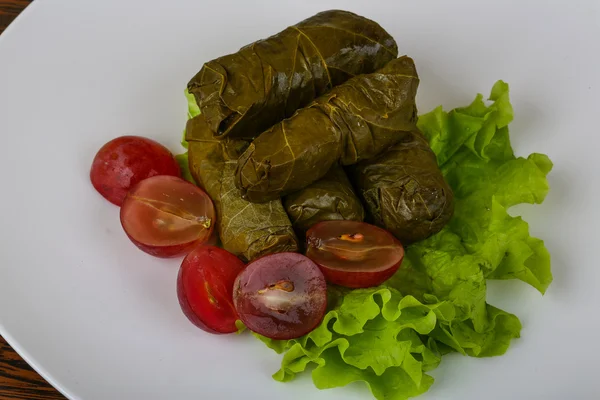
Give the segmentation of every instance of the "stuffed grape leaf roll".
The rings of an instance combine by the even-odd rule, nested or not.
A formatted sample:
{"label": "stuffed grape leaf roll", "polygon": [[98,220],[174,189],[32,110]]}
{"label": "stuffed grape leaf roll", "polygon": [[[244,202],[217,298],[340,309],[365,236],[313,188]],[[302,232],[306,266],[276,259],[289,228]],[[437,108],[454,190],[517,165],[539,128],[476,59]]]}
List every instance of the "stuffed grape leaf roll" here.
{"label": "stuffed grape leaf roll", "polygon": [[335,164],[324,177],[301,190],[286,196],[283,200],[284,207],[299,235],[304,235],[311,226],[321,221],[338,220],[345,220],[364,221],[364,207],[355,192],[342,166]]}
{"label": "stuffed grape leaf roll", "polygon": [[347,168],[351,178],[364,202],[367,212],[373,223],[391,232],[404,243],[409,243],[424,239],[440,231],[449,221],[453,213],[453,192],[444,179],[434,154],[424,136],[418,131],[404,132],[401,141],[379,156]]}
{"label": "stuffed grape leaf roll", "polygon": [[186,128],[186,138],[188,142],[189,167],[194,178],[207,192],[214,202],[217,213],[217,228],[223,248],[233,253],[245,261],[250,261],[261,256],[272,253],[298,250],[298,243],[290,221],[279,199],[260,204],[251,203],[242,199],[234,183],[234,172],[238,156],[248,144],[245,140],[219,140],[214,137],[206,125],[204,118],[200,115],[188,121]]}
{"label": "stuffed grape leaf roll", "polygon": [[301,189],[324,176],[335,163],[349,165],[374,157],[400,140],[402,132],[416,129],[417,112],[415,97],[419,81],[413,60],[406,55],[392,61],[375,73],[357,76],[338,86],[316,100],[307,107],[299,110],[290,118],[275,125],[257,137],[239,158],[236,173],[236,184],[245,199],[254,202],[268,201]]}
{"label": "stuffed grape leaf roll", "polygon": [[296,110],[337,85],[356,75],[376,71],[398,55],[396,42],[383,28],[373,21],[347,11],[331,10],[317,14],[266,39],[247,45],[235,53],[207,62],[188,84],[188,89],[194,96],[212,132],[219,137],[226,136],[252,138],[272,125],[292,115]]}

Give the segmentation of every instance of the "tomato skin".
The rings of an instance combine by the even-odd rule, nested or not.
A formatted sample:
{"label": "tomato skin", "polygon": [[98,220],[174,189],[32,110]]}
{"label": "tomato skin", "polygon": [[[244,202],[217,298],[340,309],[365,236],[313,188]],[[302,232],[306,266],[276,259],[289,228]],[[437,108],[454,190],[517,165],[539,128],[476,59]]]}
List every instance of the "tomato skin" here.
{"label": "tomato skin", "polygon": [[126,232],[128,237],[134,245],[144,252],[152,256],[159,258],[176,258],[187,254],[195,247],[203,243],[195,242],[186,243],[178,245],[170,246],[158,247],[144,244],[138,241],[133,238]]}
{"label": "tomato skin", "polygon": [[90,177],[93,187],[106,199],[117,206],[121,206],[128,191],[136,184],[144,179],[158,175],[168,175],[180,177],[181,173],[179,166],[169,150],[154,140],[136,136],[121,136],[110,141],[100,148],[93,160],[90,172]]}
{"label": "tomato skin", "polygon": [[370,224],[354,221],[324,221],[314,225],[307,233],[307,246],[306,255],[318,265],[326,279],[330,283],[350,288],[366,288],[379,285],[394,275],[400,267],[404,257],[404,249],[402,245],[390,232]]}
{"label": "tomato skin", "polygon": [[352,274],[348,274],[347,272],[325,268],[321,264],[317,263],[326,279],[330,283],[354,289],[378,286],[395,274],[401,265],[401,261],[388,269],[377,272],[353,272]]}
{"label": "tomato skin", "polygon": [[160,175],[148,178],[140,182],[129,191],[120,210],[120,218],[122,227],[129,238],[140,250],[157,257],[168,258],[184,255],[188,253],[199,244],[206,244],[215,239],[214,230],[216,215],[213,203],[209,196],[200,188],[178,177]]}
{"label": "tomato skin", "polygon": [[190,321],[199,328],[207,332],[217,334],[233,333],[237,331],[235,323],[239,317],[233,305],[233,286],[236,276],[245,268],[245,264],[237,257],[223,249],[214,246],[200,245],[187,255],[180,267],[177,280],[177,292],[179,303],[183,312]]}

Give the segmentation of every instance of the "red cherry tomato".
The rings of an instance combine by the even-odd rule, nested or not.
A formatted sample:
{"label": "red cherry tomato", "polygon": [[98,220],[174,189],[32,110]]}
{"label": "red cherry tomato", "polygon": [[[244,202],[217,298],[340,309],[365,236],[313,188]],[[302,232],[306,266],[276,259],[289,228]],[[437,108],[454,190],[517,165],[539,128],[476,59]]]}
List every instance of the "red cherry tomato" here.
{"label": "red cherry tomato", "polygon": [[389,232],[370,224],[354,221],[324,221],[313,226],[307,233],[307,256],[311,259],[320,267],[328,282],[339,285],[352,288],[362,288],[376,286],[388,279],[397,271],[404,257],[404,250],[400,242]]}
{"label": "red cherry tomato", "polygon": [[160,175],[146,179],[137,184],[127,195],[120,211],[121,224],[128,236],[141,250],[158,257],[174,257],[188,253],[195,246],[210,240],[215,225],[215,212],[213,204],[209,196],[200,188],[178,177]]}
{"label": "red cherry tomato", "polygon": [[121,206],[126,195],[130,188],[144,179],[158,175],[180,176],[180,169],[172,154],[162,145],[150,139],[134,136],[122,136],[108,142],[99,150],[93,161],[90,173],[90,178],[93,185],[100,194],[115,205]]}
{"label": "red cherry tomato", "polygon": [[249,329],[262,335],[273,339],[282,340],[297,338],[313,330],[322,320],[326,312],[327,300],[327,289],[324,276],[314,262],[299,253],[278,253],[262,257],[250,263],[237,277],[234,286],[233,294],[234,304],[241,320]]}
{"label": "red cherry tomato", "polygon": [[240,259],[223,249],[217,247],[201,245],[188,254],[182,263],[177,280],[177,294],[182,311],[191,322],[198,327],[210,333],[231,333],[237,330],[235,322],[239,318],[232,302],[232,294],[234,281],[237,275],[244,269],[245,265]]}

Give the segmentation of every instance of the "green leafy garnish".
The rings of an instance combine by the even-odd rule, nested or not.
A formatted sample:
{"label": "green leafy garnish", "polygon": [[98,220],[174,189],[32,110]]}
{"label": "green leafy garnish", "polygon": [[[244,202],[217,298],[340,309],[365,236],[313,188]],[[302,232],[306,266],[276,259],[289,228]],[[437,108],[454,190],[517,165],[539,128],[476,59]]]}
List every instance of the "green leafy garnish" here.
{"label": "green leafy garnish", "polygon": [[434,381],[426,372],[438,366],[443,354],[454,352],[476,357],[501,355],[507,350],[512,339],[520,337],[521,323],[516,316],[486,303],[486,280],[491,279],[520,279],[544,294],[551,281],[550,256],[542,241],[529,235],[528,224],[520,218],[509,215],[506,209],[521,203],[541,203],[549,190],[546,177],[553,165],[546,155],[533,154],[526,158],[515,157],[509,141],[508,126],[514,116],[507,84],[499,80],[493,87],[488,106],[480,94],[469,106],[446,112],[440,107],[420,117],[418,126],[428,139],[444,175],[455,195],[455,213],[449,224],[438,234],[408,247],[401,269],[381,287],[357,290],[330,289],[330,309],[321,325],[312,332],[296,340],[276,341],[260,337],[268,346],[283,355],[282,367],[273,377],[280,381],[288,381],[312,364],[316,367],[311,374],[316,387],[323,389],[342,386],[355,381],[364,381],[377,399],[401,400],[424,393]]}
{"label": "green leafy garnish", "polygon": [[[197,184],[190,171],[189,166],[188,159],[188,155],[187,150],[186,152],[175,156],[175,159],[178,163],[180,167],[182,178],[194,184]],[[195,98],[186,88],[184,92],[187,101],[188,109],[187,117],[190,119],[200,114],[200,109],[196,102]],[[181,145],[186,149],[188,149],[188,143],[185,138],[186,134],[185,129],[182,134]]]}
{"label": "green leafy garnish", "polygon": [[[186,88],[184,92],[187,102],[188,110],[187,115],[187,119],[191,119],[195,117],[201,113],[200,109],[196,102],[195,98]],[[186,134],[185,129],[182,134],[181,145],[186,149],[188,148],[188,144],[185,138]]]}
{"label": "green leafy garnish", "polygon": [[175,156],[175,160],[178,162],[181,172],[182,178],[189,182],[194,184],[197,185],[197,184],[190,171],[189,166],[188,153],[186,152]]}

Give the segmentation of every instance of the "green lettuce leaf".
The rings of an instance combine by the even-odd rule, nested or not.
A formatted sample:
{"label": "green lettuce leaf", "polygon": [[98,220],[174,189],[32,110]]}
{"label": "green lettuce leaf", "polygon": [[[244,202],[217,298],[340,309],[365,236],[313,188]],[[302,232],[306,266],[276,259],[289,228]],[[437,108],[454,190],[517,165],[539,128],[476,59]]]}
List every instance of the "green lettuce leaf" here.
{"label": "green lettuce leaf", "polygon": [[366,382],[376,398],[400,400],[418,395],[428,390],[434,380],[424,372],[434,369],[441,362],[434,345],[423,343],[423,337],[435,330],[437,318],[452,310],[452,305],[446,302],[425,305],[412,296],[402,296],[395,288],[381,287],[334,293],[341,289],[331,288],[329,299],[337,299],[337,303],[326,315],[323,322],[317,329],[298,339],[286,341],[278,341],[255,335],[271,348],[280,353],[284,352],[282,367],[273,377],[280,381],[289,381],[298,373],[303,371],[311,364],[315,365],[312,375],[315,385],[321,389],[337,387],[356,381]]}
{"label": "green lettuce leaf", "polygon": [[500,80],[492,88],[488,104],[479,94],[469,106],[445,112],[441,107],[419,117],[418,126],[428,139],[444,175],[455,193],[455,214],[449,224],[438,234],[408,247],[402,267],[393,277],[378,288],[355,290],[330,289],[331,308],[321,325],[306,336],[291,341],[275,341],[259,336],[271,349],[284,354],[281,368],[273,378],[286,382],[315,364],[312,375],[315,385],[321,389],[342,386],[355,381],[364,381],[377,399],[404,399],[424,393],[434,381],[426,372],[438,366],[443,354],[454,352],[477,357],[496,356],[506,352],[512,339],[520,337],[521,325],[518,317],[486,303],[486,281],[490,279],[520,279],[544,294],[551,282],[550,255],[541,240],[530,236],[528,225],[522,218],[509,215],[507,211],[511,206],[523,203],[537,204],[543,201],[549,189],[546,177],[553,165],[546,155],[533,154],[528,157],[515,157],[510,143],[508,125],[513,118],[508,85]]}
{"label": "green lettuce leaf", "polygon": [[[186,98],[188,111],[187,116],[188,120],[193,118],[201,113],[200,109],[196,102],[194,96],[185,88],[184,94]],[[181,145],[186,149],[188,148],[188,144],[185,138],[186,134],[184,129],[182,134]]]}
{"label": "green lettuce leaf", "polygon": [[[441,165],[446,178],[453,189],[456,200],[455,215],[447,228],[438,235],[415,245],[409,251],[426,252],[430,250],[445,251],[438,244],[451,234],[456,235],[450,249],[453,256],[467,254],[475,258],[485,278],[506,279],[515,278],[523,280],[544,293],[552,280],[549,255],[542,242],[530,237],[527,223],[520,218],[510,216],[506,210],[510,207],[521,203],[540,204],[550,190],[546,178],[553,165],[547,156],[535,153],[526,158],[514,156],[510,144],[507,125],[512,119],[513,113],[508,96],[508,85],[500,80],[494,86],[489,99],[495,101],[485,110],[482,103],[474,106],[480,97],[466,109],[458,109],[451,112],[467,112],[480,120],[482,128],[473,134],[470,125],[456,124],[451,135],[456,140],[452,143],[462,142],[461,146]],[[425,122],[431,113],[420,118],[419,127],[431,142],[444,135],[439,130]]]}
{"label": "green lettuce leaf", "polygon": [[[187,150],[186,152],[175,156],[175,158],[179,165],[181,170],[182,178],[194,184],[197,184],[191,173],[189,167]],[[190,119],[200,114],[200,109],[195,100],[194,96],[188,92],[187,87],[184,92],[186,99],[188,107],[188,111],[187,115],[188,119]],[[186,135],[185,128],[182,134],[181,145],[186,149],[188,149],[188,144],[185,138]]]}
{"label": "green lettuce leaf", "polygon": [[186,152],[175,156],[175,160],[178,162],[180,169],[182,178],[189,182],[194,184],[197,185],[197,184],[190,171],[189,166],[188,157],[188,153]]}

